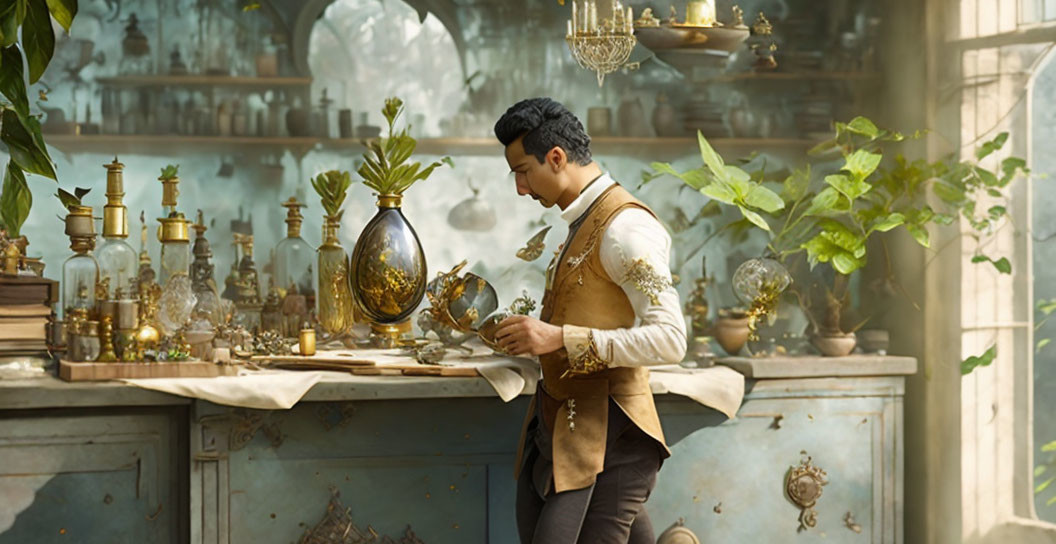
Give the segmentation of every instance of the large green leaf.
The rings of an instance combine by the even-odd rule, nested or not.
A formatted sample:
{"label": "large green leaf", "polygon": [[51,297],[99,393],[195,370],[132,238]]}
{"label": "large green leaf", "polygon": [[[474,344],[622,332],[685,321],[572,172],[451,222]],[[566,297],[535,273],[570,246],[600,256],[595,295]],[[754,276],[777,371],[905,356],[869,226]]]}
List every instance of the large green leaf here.
{"label": "large green leaf", "polygon": [[975,167],[972,169],[986,187],[995,187],[1000,186],[1000,182],[996,175],[991,171],[981,167]]}
{"label": "large green leaf", "polygon": [[869,119],[861,116],[860,116],[855,118],[847,124],[847,128],[852,132],[874,139],[878,136],[880,132],[876,125]]}
{"label": "large green leaf", "polygon": [[0,7],[0,47],[8,47],[17,42],[18,36],[18,29],[24,20],[27,0],[15,0],[11,3],[9,0],[4,2],[4,7]]}
{"label": "large green leaf", "polygon": [[756,184],[750,187],[744,198],[744,203],[751,207],[763,210],[769,213],[774,213],[784,208],[785,204],[781,197],[775,192],[764,186]]}
{"label": "large green leaf", "polygon": [[807,151],[808,155],[812,156],[823,155],[837,148],[839,144],[837,139],[834,138],[826,140],[817,144]]}
{"label": "large green leaf", "polygon": [[24,171],[56,179],[54,167],[41,139],[39,122],[33,117],[25,117],[18,115],[14,109],[4,109],[0,122],[0,138],[7,146],[11,157],[18,166]]}
{"label": "large green leaf", "polygon": [[712,178],[703,167],[682,173],[681,177],[682,181],[688,186],[698,191],[702,188],[709,184]]}
{"label": "large green leaf", "polygon": [[919,225],[907,223],[905,226],[907,230],[918,244],[926,248],[930,248],[930,236],[927,230]]}
{"label": "large green leaf", "polygon": [[997,352],[996,343],[980,356],[971,356],[961,362],[961,371],[962,375],[968,375],[977,368],[983,366],[990,366],[996,357]]}
{"label": "large green leaf", "polygon": [[1001,132],[993,140],[986,142],[976,150],[975,154],[977,159],[980,160],[986,157],[996,151],[1001,149],[1006,142],[1009,136],[1009,132]]}
{"label": "large green leaf", "polygon": [[698,132],[698,143],[702,159],[704,163],[712,172],[715,176],[723,181],[728,181],[726,170],[724,168],[724,163],[720,155],[714,150],[699,130]]}
{"label": "large green leaf", "polygon": [[806,194],[810,180],[810,170],[809,165],[804,169],[798,169],[785,179],[781,196],[789,203],[797,201]]}
{"label": "large green leaf", "polygon": [[864,248],[865,238],[854,231],[844,224],[834,220],[827,219],[818,223],[821,229],[820,236],[832,242],[849,253],[856,257],[860,257],[864,255]]}
{"label": "large green leaf", "polygon": [[934,191],[937,196],[944,201],[951,204],[958,204],[965,200],[966,196],[963,189],[946,181],[939,180],[933,186]]}
{"label": "large green leaf", "polygon": [[813,267],[820,262],[830,262],[834,269],[844,274],[849,274],[864,265],[864,262],[849,251],[833,241],[833,236],[821,232],[800,246],[806,250],[809,263]]}
{"label": "large green leaf", "polygon": [[832,261],[833,268],[842,274],[850,274],[865,265],[860,259],[843,252],[840,252],[833,256]]}
{"label": "large green leaf", "polygon": [[20,230],[28,215],[32,205],[32,195],[27,185],[23,172],[13,161],[9,161],[5,173],[2,189],[0,189],[0,217],[7,228],[11,236],[16,237],[20,236]]}
{"label": "large green leaf", "polygon": [[877,219],[870,228],[870,231],[886,232],[904,223],[905,221],[905,215],[895,212],[884,216],[878,217]]}
{"label": "large green leaf", "polygon": [[29,106],[23,69],[23,60],[18,47],[12,46],[0,49],[0,64],[3,68],[0,72],[0,93],[10,101],[18,113],[24,117],[29,115]]}
{"label": "large green leaf", "polygon": [[717,181],[716,181],[700,189],[701,193],[710,198],[733,206],[738,196],[730,189],[723,184]]}
{"label": "large green leaf", "polygon": [[834,187],[827,187],[814,197],[810,205],[804,214],[807,215],[823,215],[833,211],[836,207],[836,205],[840,198],[840,194]]}
{"label": "large green leaf", "polygon": [[882,157],[879,153],[874,153],[863,149],[859,149],[847,157],[844,169],[852,173],[854,177],[859,180],[863,180],[873,173],[879,165]]}
{"label": "large green leaf", "polygon": [[46,0],[47,6],[53,18],[68,32],[69,32],[73,19],[77,12],[78,6],[77,0]]}
{"label": "large green leaf", "polygon": [[46,0],[30,0],[22,28],[22,43],[29,68],[29,80],[31,84],[38,81],[46,69],[54,53],[55,39],[48,7]]}
{"label": "large green leaf", "polygon": [[760,228],[770,233],[771,230],[768,224],[763,217],[759,215],[759,214],[748,209],[743,206],[737,206],[744,217],[746,219]]}
{"label": "large green leaf", "polygon": [[845,196],[851,202],[852,202],[872,189],[871,185],[860,178],[854,178],[839,174],[829,175],[825,177],[825,182]]}
{"label": "large green leaf", "polygon": [[1026,162],[1024,159],[1017,157],[1009,157],[1002,160],[1001,166],[1002,176],[999,184],[1003,187],[1007,185],[1015,176],[1019,172],[1029,173],[1029,170],[1026,166]]}

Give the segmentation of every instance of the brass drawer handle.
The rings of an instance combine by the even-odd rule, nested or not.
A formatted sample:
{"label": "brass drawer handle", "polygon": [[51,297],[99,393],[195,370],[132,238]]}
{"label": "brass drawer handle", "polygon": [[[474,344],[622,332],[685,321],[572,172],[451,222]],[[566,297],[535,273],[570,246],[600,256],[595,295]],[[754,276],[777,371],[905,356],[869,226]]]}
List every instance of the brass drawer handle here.
{"label": "brass drawer handle", "polygon": [[[799,519],[800,525],[797,532],[806,530],[815,527],[817,522],[817,513],[813,508],[822,495],[823,487],[828,483],[826,471],[812,464],[812,458],[808,456],[798,467],[791,467],[786,477],[786,492],[789,499],[801,509]],[[805,450],[801,454],[806,455]]]}

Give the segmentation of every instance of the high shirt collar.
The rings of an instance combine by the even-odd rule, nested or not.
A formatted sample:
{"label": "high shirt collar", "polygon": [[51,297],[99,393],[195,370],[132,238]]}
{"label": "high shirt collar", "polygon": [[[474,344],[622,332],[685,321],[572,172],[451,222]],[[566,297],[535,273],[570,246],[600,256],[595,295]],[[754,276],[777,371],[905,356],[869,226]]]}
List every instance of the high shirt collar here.
{"label": "high shirt collar", "polygon": [[561,212],[561,218],[570,224],[574,222],[582,216],[605,190],[616,183],[609,174],[605,173],[588,185],[577,197],[572,203]]}

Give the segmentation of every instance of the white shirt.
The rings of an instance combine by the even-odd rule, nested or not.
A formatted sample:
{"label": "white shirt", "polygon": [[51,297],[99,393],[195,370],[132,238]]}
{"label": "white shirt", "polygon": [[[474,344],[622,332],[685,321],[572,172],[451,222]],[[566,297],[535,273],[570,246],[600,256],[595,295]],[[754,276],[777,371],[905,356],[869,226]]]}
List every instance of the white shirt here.
{"label": "white shirt", "polygon": [[[629,328],[605,330],[568,325],[563,326],[564,345],[571,359],[581,356],[592,338],[595,353],[609,365],[630,367],[678,363],[682,361],[687,348],[685,323],[677,291],[672,287],[669,260],[671,240],[666,230],[654,216],[640,208],[628,208],[618,213],[606,229],[599,246],[601,264],[610,278],[620,286],[628,298],[636,316],[635,324]],[[616,182],[605,173],[587,187],[561,214],[562,219],[570,224],[582,216],[602,193]],[[651,288],[636,280],[645,272],[656,280]]]}

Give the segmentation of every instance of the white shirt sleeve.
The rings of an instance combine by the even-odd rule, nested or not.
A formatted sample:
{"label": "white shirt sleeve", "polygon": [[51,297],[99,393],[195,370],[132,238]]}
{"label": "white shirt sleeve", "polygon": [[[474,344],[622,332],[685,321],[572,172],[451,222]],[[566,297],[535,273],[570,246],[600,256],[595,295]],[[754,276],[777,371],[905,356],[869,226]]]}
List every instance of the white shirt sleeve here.
{"label": "white shirt sleeve", "polygon": [[604,361],[607,365],[631,367],[678,363],[682,361],[687,348],[685,323],[678,294],[672,284],[669,262],[671,239],[661,224],[646,211],[638,208],[629,208],[619,213],[610,224],[603,236],[599,247],[601,263],[609,277],[621,287],[632,305],[636,318],[634,326],[621,329],[603,330],[567,325],[563,326],[564,344],[572,361],[588,354]]}

